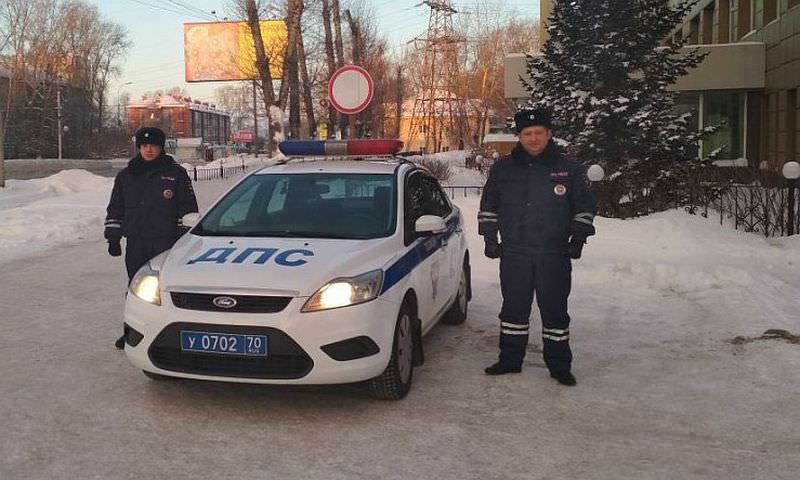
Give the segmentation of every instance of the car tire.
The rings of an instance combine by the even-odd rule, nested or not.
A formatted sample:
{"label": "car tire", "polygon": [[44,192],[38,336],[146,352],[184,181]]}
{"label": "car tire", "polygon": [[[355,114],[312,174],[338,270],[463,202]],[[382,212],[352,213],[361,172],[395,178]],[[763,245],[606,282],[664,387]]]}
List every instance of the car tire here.
{"label": "car tire", "polygon": [[386,368],[382,374],[369,380],[369,388],[374,398],[382,400],[399,400],[405,397],[410,390],[413,377],[414,357],[414,349],[417,336],[414,327],[414,317],[412,309],[405,302],[400,310],[396,324],[390,360]]}
{"label": "car tire", "polygon": [[465,259],[460,278],[456,297],[453,303],[441,319],[441,323],[448,325],[461,325],[466,321],[468,308],[470,285],[469,265],[466,259]]}
{"label": "car tire", "polygon": [[174,380],[174,377],[171,377],[151,372],[143,370],[142,369],[143,374],[150,379],[156,381],[169,381]]}

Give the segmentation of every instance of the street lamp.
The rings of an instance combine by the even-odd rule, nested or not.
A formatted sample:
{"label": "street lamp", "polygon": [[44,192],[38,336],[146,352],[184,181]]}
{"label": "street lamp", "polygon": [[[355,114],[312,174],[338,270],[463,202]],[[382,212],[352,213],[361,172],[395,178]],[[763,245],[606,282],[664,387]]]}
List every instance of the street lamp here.
{"label": "street lamp", "polygon": [[119,128],[121,125],[121,120],[120,111],[121,107],[120,96],[120,92],[121,88],[125,86],[130,85],[134,82],[130,81],[129,81],[119,86],[118,85],[117,94],[117,124]]}
{"label": "street lamp", "polygon": [[795,212],[795,190],[797,187],[797,179],[800,178],[800,163],[795,161],[791,161],[784,164],[782,171],[783,176],[788,180],[788,207],[787,234],[790,236],[795,234]]}

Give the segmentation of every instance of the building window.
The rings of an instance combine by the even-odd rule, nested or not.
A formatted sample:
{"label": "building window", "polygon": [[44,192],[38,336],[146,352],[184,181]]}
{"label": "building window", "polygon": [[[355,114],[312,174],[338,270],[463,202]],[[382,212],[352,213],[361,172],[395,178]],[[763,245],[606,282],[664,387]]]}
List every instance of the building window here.
{"label": "building window", "polygon": [[739,0],[738,3],[737,26],[737,38],[740,39],[750,32],[752,28],[751,17],[751,0]]}
{"label": "building window", "polygon": [[690,20],[690,24],[689,41],[686,43],[690,44],[695,45],[699,43],[699,27],[700,21],[699,14]]}
{"label": "building window", "polygon": [[721,127],[712,135],[702,141],[702,152],[704,158],[713,152],[722,149],[717,159],[722,160],[733,160],[745,157],[744,147],[745,131],[745,94],[741,93],[703,93],[702,98],[702,123],[704,127],[717,125]]}
{"label": "building window", "polygon": [[715,3],[711,2],[702,12],[702,36],[701,43],[706,44],[710,44],[714,43],[713,33],[713,29],[715,8]]}
{"label": "building window", "polygon": [[730,40],[730,0],[719,0],[719,14],[717,38],[719,43],[728,43]]}
{"label": "building window", "polygon": [[764,0],[764,19],[763,24],[765,25],[769,23],[777,18],[778,0]]}

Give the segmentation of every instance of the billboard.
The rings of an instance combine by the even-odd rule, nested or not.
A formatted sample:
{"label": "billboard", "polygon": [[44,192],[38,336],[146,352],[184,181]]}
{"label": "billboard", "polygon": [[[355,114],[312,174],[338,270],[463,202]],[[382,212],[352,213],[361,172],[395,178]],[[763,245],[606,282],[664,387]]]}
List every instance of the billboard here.
{"label": "billboard", "polygon": [[[196,82],[246,80],[256,78],[254,42],[247,22],[205,22],[184,24],[185,78],[186,82]],[[273,79],[281,79],[283,61],[288,35],[286,24],[283,20],[261,20],[260,26],[266,52],[270,62],[270,72]]]}

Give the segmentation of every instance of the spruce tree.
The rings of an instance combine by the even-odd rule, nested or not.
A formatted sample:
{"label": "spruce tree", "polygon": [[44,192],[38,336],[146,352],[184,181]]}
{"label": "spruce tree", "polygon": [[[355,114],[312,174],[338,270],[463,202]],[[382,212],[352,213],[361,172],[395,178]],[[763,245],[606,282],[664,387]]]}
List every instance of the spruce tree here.
{"label": "spruce tree", "polygon": [[696,2],[692,0],[673,5],[664,0],[562,0],[556,2],[550,18],[549,38],[541,55],[528,57],[528,70],[531,80],[526,86],[531,96],[530,106],[549,108],[555,120],[555,135],[567,143],[567,150],[580,161],[603,166],[608,176],[599,189],[602,215],[618,217],[638,216],[689,203],[690,182],[702,168],[710,164],[710,158],[699,158],[699,140],[712,129],[696,132],[690,125],[690,114],[678,115],[674,113],[676,93],[667,88],[701,62],[704,56],[696,51],[682,52],[683,41],[667,42],[673,29],[680,24]]}

